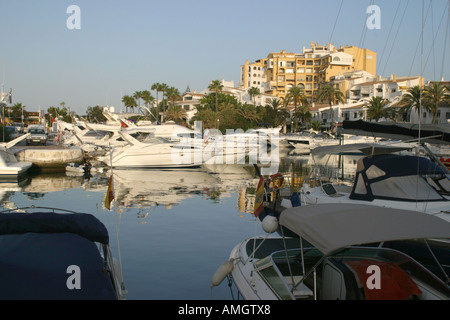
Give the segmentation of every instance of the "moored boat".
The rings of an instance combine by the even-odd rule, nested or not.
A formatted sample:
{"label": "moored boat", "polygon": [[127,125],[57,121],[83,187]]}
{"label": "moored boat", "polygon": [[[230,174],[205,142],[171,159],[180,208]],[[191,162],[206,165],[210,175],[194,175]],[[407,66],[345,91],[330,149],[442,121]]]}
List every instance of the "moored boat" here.
{"label": "moored boat", "polygon": [[126,292],[119,264],[112,257],[109,245],[109,236],[106,228],[94,215],[83,213],[69,212],[65,210],[46,208],[25,208],[31,212],[25,212],[21,209],[0,212],[0,277],[0,299],[7,300],[70,300],[74,299],[89,300],[113,300],[125,298]]}
{"label": "moored boat", "polygon": [[[219,274],[215,274],[213,285],[217,285],[225,276],[229,276],[243,298],[249,300],[308,300],[312,299],[329,300],[342,299],[359,300],[397,300],[408,299],[431,300],[450,300],[449,273],[448,263],[450,259],[449,250],[450,224],[436,217],[419,212],[363,205],[341,204],[319,204],[321,205],[299,206],[282,211],[279,220],[279,231],[281,236],[268,235],[245,239],[232,250],[229,261],[218,269]],[[424,249],[431,249],[426,254],[422,253]]]}

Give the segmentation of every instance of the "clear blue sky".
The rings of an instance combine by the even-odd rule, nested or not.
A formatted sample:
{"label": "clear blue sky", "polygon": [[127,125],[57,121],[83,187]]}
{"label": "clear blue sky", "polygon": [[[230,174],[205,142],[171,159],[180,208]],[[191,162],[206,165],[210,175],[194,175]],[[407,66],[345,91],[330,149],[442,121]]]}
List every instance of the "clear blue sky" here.
{"label": "clear blue sky", "polygon": [[[309,48],[311,41],[324,44],[331,40],[335,46],[352,45],[368,48],[378,53],[378,73],[385,77],[395,73],[399,76],[421,75],[421,56],[423,73],[427,80],[450,79],[449,40],[445,51],[443,46],[448,22],[447,0],[307,0],[230,0],[226,1],[208,0],[108,0],[3,0],[0,4],[0,74],[5,90],[13,89],[13,102],[23,102],[29,112],[58,105],[63,101],[79,114],[83,114],[88,106],[108,104],[120,109],[122,96],[140,90],[149,89],[154,82],[163,82],[184,92],[187,86],[198,91],[205,89],[211,80],[221,79],[239,81],[240,67],[247,58],[251,61],[266,57],[269,52],[289,51],[301,54],[303,46]],[[381,8],[381,29],[370,30],[366,27],[367,7],[373,4]],[[81,30],[68,30],[65,22],[71,15],[65,12],[72,3],[81,8]],[[424,44],[419,43],[423,20],[424,22]],[[448,58],[442,65],[444,52]]]}

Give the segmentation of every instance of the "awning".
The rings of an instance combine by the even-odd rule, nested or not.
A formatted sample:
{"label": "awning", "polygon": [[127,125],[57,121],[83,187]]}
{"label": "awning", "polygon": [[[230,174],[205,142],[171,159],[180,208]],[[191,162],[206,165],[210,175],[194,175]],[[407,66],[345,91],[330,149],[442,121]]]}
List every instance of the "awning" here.
{"label": "awning", "polygon": [[343,131],[345,134],[364,135],[394,139],[407,140],[418,139],[419,135],[426,142],[439,144],[443,143],[447,145],[450,141],[450,124],[421,124],[423,125],[406,123],[380,122],[369,122],[361,120],[353,121],[345,120],[343,123]]}
{"label": "awning", "polygon": [[360,152],[366,155],[385,154],[398,152],[411,149],[411,147],[407,146],[401,146],[387,145],[372,143],[358,143],[356,144],[350,144],[327,146],[323,146],[314,148],[313,153],[314,156],[318,156],[336,153],[338,154],[354,152]]}
{"label": "awning", "polygon": [[280,214],[280,224],[294,232],[313,245],[322,252],[327,254],[344,247],[352,245],[360,245],[385,241],[415,239],[450,239],[450,223],[440,218],[431,215],[418,212],[366,205],[346,204],[321,204],[301,206],[287,209]]}

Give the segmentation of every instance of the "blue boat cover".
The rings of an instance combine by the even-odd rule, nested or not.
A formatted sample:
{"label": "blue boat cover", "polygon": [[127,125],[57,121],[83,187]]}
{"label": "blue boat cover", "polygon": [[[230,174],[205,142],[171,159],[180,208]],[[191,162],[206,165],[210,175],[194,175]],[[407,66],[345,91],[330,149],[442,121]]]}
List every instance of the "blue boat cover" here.
{"label": "blue boat cover", "polygon": [[[113,300],[117,298],[111,278],[96,244],[92,239],[100,238],[103,242],[107,241],[107,232],[103,225],[93,216],[81,214],[62,215],[53,213],[34,214],[13,213],[15,214],[0,214],[0,299],[7,300],[61,300],[70,300],[74,299],[89,300]],[[105,235],[95,236],[96,229]],[[81,284],[73,289],[74,283]],[[73,265],[77,271],[73,271]],[[27,226],[30,230],[26,231]]]}
{"label": "blue boat cover", "polygon": [[62,214],[50,212],[39,212],[29,213],[15,212],[13,213],[6,213],[0,214],[0,235],[9,234],[19,234],[28,232],[39,233],[74,233],[93,241],[99,242],[105,244],[109,244],[109,236],[106,227],[93,215],[84,213]]}
{"label": "blue boat cover", "polygon": [[[429,175],[436,176],[445,176],[445,171],[436,164],[427,158],[418,156],[387,154],[385,154],[363,157],[358,164],[354,185],[350,195],[350,199],[371,201],[376,198],[389,198],[385,196],[383,197],[374,193],[372,186],[379,181],[386,180],[396,177],[419,176],[425,176]],[[370,177],[367,170],[372,170],[373,166],[383,171],[383,174],[376,177]],[[357,192],[357,188],[365,190],[363,193]],[[391,198],[395,198],[394,194],[391,194]],[[443,200],[443,198],[439,196],[439,200]],[[430,189],[432,188],[427,185]]]}

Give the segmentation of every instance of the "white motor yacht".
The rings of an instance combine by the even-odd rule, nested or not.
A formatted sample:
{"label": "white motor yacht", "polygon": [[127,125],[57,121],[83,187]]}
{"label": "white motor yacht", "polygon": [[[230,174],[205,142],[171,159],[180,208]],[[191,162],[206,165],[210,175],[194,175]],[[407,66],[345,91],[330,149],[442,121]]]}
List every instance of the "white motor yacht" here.
{"label": "white motor yacht", "polygon": [[28,172],[32,168],[33,163],[28,161],[19,161],[16,156],[14,152],[11,148],[16,144],[22,140],[26,139],[29,134],[25,134],[7,143],[0,145],[0,179],[11,180],[9,179],[17,180]]}
{"label": "white motor yacht", "polygon": [[201,161],[197,161],[201,158],[201,150],[184,148],[176,145],[163,138],[154,136],[150,133],[146,134],[142,134],[136,139],[127,133],[119,131],[123,139],[129,143],[126,146],[112,147],[108,153],[98,159],[106,165],[116,168],[126,169],[147,168],[173,168],[196,167],[201,165]]}

